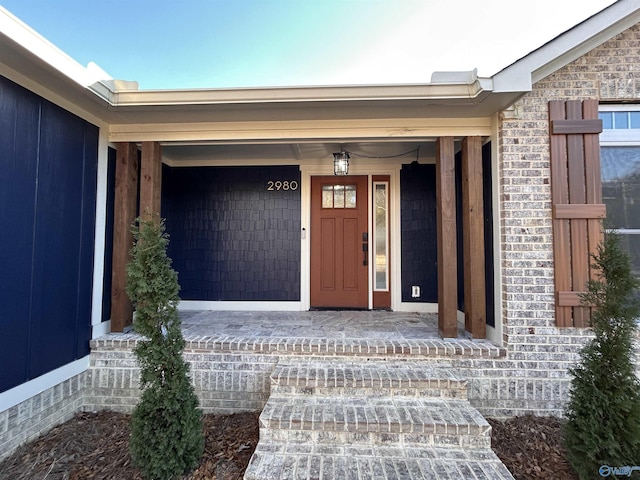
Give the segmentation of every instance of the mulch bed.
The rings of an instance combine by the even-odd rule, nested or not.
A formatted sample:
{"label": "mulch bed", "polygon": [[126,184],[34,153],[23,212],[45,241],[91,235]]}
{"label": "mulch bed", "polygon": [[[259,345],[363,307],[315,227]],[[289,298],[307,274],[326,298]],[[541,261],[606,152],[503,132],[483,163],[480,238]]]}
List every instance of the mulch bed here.
{"label": "mulch bed", "polygon": [[[36,440],[22,446],[13,454],[0,463],[0,480],[23,480],[36,478],[46,480],[125,479],[141,480],[139,473],[133,468],[128,448],[130,429],[130,416],[115,412],[104,411],[96,413],[79,413],[71,420],[53,429]],[[565,460],[562,445],[561,421],[554,418],[522,416],[504,422],[489,420],[493,428],[492,447],[517,480],[560,478],[569,480],[578,478]],[[259,438],[258,423],[258,413],[242,413],[231,415],[204,415],[206,437],[204,454],[198,469],[181,479],[185,480],[241,480]]]}
{"label": "mulch bed", "polygon": [[[0,480],[30,480],[36,478],[45,480],[126,479],[142,480],[141,476],[132,465],[128,445],[130,433],[130,415],[102,410],[97,413],[78,413],[74,418],[50,431],[36,440],[22,446],[13,454],[0,463]],[[258,413],[242,413],[231,415],[204,415],[205,437],[205,450],[199,467],[189,475],[184,476],[182,480],[240,480],[258,441]]]}
{"label": "mulch bed", "polygon": [[563,446],[562,427],[562,421],[553,417],[536,417],[529,415],[510,419],[505,421],[488,420],[492,427],[492,448],[498,456],[517,480],[538,480],[555,478],[566,480],[578,480],[578,476],[570,465],[565,459],[565,450]]}

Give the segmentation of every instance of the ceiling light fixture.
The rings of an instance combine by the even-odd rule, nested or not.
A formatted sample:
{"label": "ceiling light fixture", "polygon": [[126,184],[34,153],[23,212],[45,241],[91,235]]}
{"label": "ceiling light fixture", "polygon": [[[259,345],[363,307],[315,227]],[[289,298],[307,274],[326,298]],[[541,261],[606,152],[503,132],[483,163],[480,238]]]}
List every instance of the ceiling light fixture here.
{"label": "ceiling light fixture", "polygon": [[334,175],[348,175],[349,169],[349,162],[350,156],[347,151],[342,150],[339,152],[333,153],[334,161]]}

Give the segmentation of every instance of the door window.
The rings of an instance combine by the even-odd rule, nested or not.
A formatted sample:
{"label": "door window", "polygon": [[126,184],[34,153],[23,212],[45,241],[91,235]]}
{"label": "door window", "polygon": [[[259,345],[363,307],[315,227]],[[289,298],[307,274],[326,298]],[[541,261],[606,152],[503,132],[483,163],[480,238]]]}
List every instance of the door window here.
{"label": "door window", "polygon": [[322,208],[356,208],[356,185],[322,185]]}

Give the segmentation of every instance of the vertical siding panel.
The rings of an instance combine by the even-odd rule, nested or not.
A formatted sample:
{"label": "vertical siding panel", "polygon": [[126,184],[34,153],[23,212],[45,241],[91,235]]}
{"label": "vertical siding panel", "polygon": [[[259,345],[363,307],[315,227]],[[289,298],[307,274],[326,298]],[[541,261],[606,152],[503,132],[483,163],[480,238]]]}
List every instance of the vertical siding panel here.
{"label": "vertical siding panel", "polygon": [[27,92],[0,76],[0,266],[0,366],[0,393],[23,382],[28,378],[28,356],[30,329],[31,268],[33,245],[33,229],[35,206],[35,177],[37,169],[37,157],[39,110],[39,102]]}
{"label": "vertical siding panel", "polygon": [[93,282],[93,259],[95,240],[95,218],[97,187],[97,165],[99,129],[92,125],[85,123],[83,143],[82,172],[82,184],[81,199],[81,231],[79,257],[79,268],[77,278],[77,301],[76,324],[76,359],[89,354],[89,341],[91,337],[91,317]]}
{"label": "vertical siding panel", "polygon": [[92,288],[98,129],[83,120],[0,76],[0,225],[0,264],[3,268],[0,284],[0,362],[11,367],[0,370],[0,391],[4,391],[68,363],[87,354],[91,323],[91,296]]}
{"label": "vertical siding panel", "polygon": [[79,258],[81,247],[81,201],[84,148],[84,121],[46,102],[43,102],[40,147],[34,245],[34,269],[32,311],[31,378],[35,377],[74,360],[76,356],[76,332],[78,273],[80,266]]}

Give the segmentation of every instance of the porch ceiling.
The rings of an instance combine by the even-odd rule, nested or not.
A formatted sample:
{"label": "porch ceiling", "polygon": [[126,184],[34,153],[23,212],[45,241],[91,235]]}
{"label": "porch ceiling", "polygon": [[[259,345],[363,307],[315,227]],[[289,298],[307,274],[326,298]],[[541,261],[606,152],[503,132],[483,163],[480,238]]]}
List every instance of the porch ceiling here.
{"label": "porch ceiling", "polygon": [[[345,149],[351,153],[351,162],[355,164],[389,160],[410,163],[417,159],[422,163],[433,162],[435,157],[435,140],[420,141],[351,142],[339,143],[299,143],[248,145],[195,145],[167,144],[162,147],[164,163],[173,166],[184,166],[209,165],[218,163],[227,165],[248,163],[255,164],[314,164],[332,161],[332,153]],[[411,152],[396,159],[387,158],[407,152]],[[419,159],[416,153],[415,149],[419,149]],[[459,148],[458,141],[455,149]]]}

